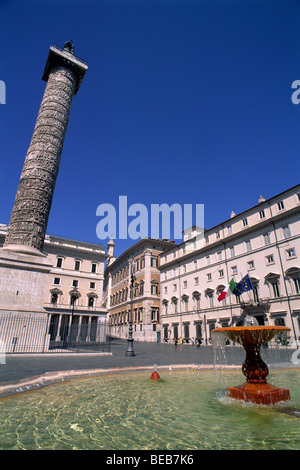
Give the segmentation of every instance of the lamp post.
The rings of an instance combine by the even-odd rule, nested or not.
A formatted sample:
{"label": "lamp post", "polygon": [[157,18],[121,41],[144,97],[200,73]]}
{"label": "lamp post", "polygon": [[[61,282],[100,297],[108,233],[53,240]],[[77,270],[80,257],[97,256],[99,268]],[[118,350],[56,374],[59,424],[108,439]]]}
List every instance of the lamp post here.
{"label": "lamp post", "polygon": [[129,318],[129,328],[128,343],[126,353],[125,351],[125,356],[130,357],[134,357],[135,355],[133,348],[133,342],[134,340],[132,336],[133,330],[132,326],[133,308],[133,291],[135,278],[134,273],[134,266],[135,264],[133,260],[131,263],[131,279],[130,286],[131,292],[130,290],[131,306]]}
{"label": "lamp post", "polygon": [[78,290],[76,286],[75,285],[73,289],[71,292],[71,302],[72,306],[71,317],[70,327],[69,342],[71,346],[72,338],[72,327],[74,311],[75,303],[79,295],[78,294]]}

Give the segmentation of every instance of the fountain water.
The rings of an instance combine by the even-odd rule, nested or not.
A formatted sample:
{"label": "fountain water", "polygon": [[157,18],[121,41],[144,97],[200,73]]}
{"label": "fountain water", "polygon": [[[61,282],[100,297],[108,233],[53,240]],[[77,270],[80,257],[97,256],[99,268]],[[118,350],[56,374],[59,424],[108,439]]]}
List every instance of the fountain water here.
{"label": "fountain water", "polygon": [[290,400],[290,394],[288,389],[279,388],[267,383],[266,378],[269,372],[267,366],[260,356],[260,351],[261,345],[267,343],[277,335],[284,332],[290,331],[290,328],[281,326],[259,326],[254,317],[246,317],[245,326],[218,328],[212,331],[213,334],[225,334],[229,339],[242,345],[246,353],[245,361],[242,366],[242,371],[246,378],[246,382],[239,386],[227,388],[229,397],[259,404],[269,405],[284,401]]}

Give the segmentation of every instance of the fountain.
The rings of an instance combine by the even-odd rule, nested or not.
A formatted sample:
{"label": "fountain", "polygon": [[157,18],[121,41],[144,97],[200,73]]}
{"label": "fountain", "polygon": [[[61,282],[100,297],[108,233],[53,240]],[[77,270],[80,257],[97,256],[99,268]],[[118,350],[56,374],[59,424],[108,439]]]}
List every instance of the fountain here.
{"label": "fountain", "polygon": [[277,335],[284,332],[290,331],[290,328],[282,326],[258,326],[254,317],[247,317],[245,326],[233,327],[227,327],[214,329],[211,333],[224,333],[229,339],[242,345],[246,353],[245,361],[242,366],[242,371],[246,378],[246,382],[239,386],[227,388],[229,397],[259,404],[269,405],[284,401],[290,400],[290,394],[288,389],[279,388],[267,383],[266,378],[269,372],[268,367],[262,359],[260,355],[260,351],[261,345],[267,343]]}
{"label": "fountain", "polygon": [[154,368],[154,370],[151,375],[150,378],[150,380],[160,380],[160,375],[159,375],[157,370],[157,366],[155,363]]}

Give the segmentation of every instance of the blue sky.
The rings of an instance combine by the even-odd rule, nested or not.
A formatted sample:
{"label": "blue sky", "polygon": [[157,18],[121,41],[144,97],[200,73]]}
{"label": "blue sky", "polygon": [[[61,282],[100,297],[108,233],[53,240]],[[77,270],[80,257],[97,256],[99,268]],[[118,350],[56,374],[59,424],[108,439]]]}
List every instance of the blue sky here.
{"label": "blue sky", "polygon": [[[0,222],[8,224],[20,175],[45,87],[41,77],[51,43],[62,45],[70,38],[75,42],[75,54],[87,60],[89,68],[78,94],[74,97],[47,233],[107,245],[96,237],[96,207],[103,203],[113,204],[117,209],[119,195],[128,196],[128,205],[141,202],[150,210],[151,203],[205,204],[205,226],[209,228],[229,218],[232,210],[238,213],[256,204],[260,195],[269,198],[299,183],[300,107],[291,102],[291,83],[300,78],[300,2],[295,0],[54,0],[0,1],[0,79],[6,83],[6,105],[0,105],[1,143],[0,201]],[[135,242],[116,239],[117,256]]]}

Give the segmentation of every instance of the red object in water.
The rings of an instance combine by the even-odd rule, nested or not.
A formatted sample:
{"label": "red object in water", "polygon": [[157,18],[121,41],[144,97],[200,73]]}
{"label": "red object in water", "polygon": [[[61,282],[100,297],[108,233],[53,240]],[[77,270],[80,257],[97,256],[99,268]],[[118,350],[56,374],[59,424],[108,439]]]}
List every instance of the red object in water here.
{"label": "red object in water", "polygon": [[246,353],[246,357],[242,367],[242,371],[245,376],[247,381],[243,385],[235,387],[228,388],[228,397],[251,402],[258,404],[270,405],[283,401],[290,400],[290,394],[288,389],[279,388],[267,383],[266,378],[269,372],[268,367],[262,359],[260,355],[260,349],[261,345],[271,340],[274,336],[282,331],[286,331],[291,330],[287,327],[255,326],[249,327],[232,327],[216,329],[212,331],[225,333],[231,340],[242,344]]}
{"label": "red object in water", "polygon": [[160,378],[160,377],[157,371],[154,371],[151,375],[150,379],[153,380],[159,380]]}

